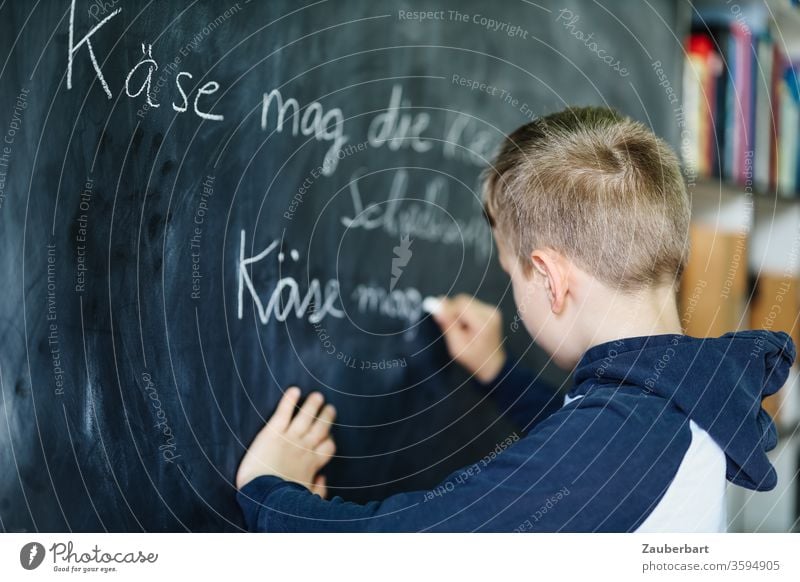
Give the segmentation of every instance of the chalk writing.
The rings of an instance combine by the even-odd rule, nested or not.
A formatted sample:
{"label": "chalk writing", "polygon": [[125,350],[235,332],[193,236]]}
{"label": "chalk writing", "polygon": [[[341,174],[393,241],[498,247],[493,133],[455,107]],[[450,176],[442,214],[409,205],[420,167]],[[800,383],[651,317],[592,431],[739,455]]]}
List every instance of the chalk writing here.
{"label": "chalk writing", "polygon": [[261,116],[261,129],[266,130],[269,126],[269,112],[271,104],[275,101],[277,110],[275,127],[277,132],[282,132],[288,113],[291,108],[291,135],[313,136],[318,141],[328,141],[332,142],[325,156],[322,166],[322,174],[328,176],[334,173],[338,165],[339,152],[348,139],[344,134],[344,119],[341,109],[333,108],[325,112],[321,104],[315,101],[306,106],[301,117],[300,112],[301,108],[299,102],[293,97],[284,101],[279,89],[274,89],[267,93],[263,93]]}
{"label": "chalk writing", "polygon": [[410,324],[417,322],[422,314],[422,304],[423,298],[419,291],[412,287],[390,291],[376,285],[358,285],[351,295],[357,306],[357,310],[361,313],[369,313],[381,315],[391,318],[402,320]]}
{"label": "chalk writing", "polygon": [[[156,108],[161,105],[154,102],[151,95],[152,75],[154,71],[158,69],[158,65],[152,57],[152,45],[146,45],[142,44],[141,46],[143,57],[131,70],[125,80],[125,91],[128,97],[137,97],[143,92],[145,92],[148,106]],[[130,85],[131,79],[135,73],[141,66],[147,67],[147,72],[140,88],[134,93],[131,92]]]}
{"label": "chalk writing", "polygon": [[445,136],[442,147],[442,152],[445,158],[471,164],[480,167],[486,167],[490,162],[497,142],[501,135],[497,130],[479,127],[471,117],[464,115],[455,115],[446,125]]}
{"label": "chalk writing", "polygon": [[[242,229],[241,234],[240,256],[238,266],[238,303],[237,312],[239,320],[243,318],[244,302],[244,290],[246,286],[256,307],[259,318],[262,324],[266,325],[272,317],[281,322],[285,321],[292,313],[298,318],[306,317],[310,323],[317,323],[329,315],[336,318],[343,318],[345,313],[334,304],[340,299],[338,280],[330,279],[323,288],[319,280],[315,278],[310,281],[305,296],[301,298],[301,293],[297,281],[291,277],[283,277],[278,280],[269,296],[266,308],[255,288],[247,266],[256,264],[264,260],[278,248],[280,241],[274,240],[263,250],[255,256],[246,258],[245,253],[246,232]],[[284,291],[288,291],[288,297],[284,296]]]}
{"label": "chalk writing", "polygon": [[98,79],[108,98],[112,99],[112,94],[104,77],[101,70],[91,42],[91,37],[110,20],[121,12],[123,8],[118,8],[112,12],[92,28],[81,40],[76,43],[74,41],[74,32],[75,0],[71,1],[68,40],[67,90],[72,89],[72,82],[73,62],[75,53],[85,44]]}
{"label": "chalk writing", "polygon": [[389,150],[396,151],[405,148],[411,148],[415,151],[421,153],[427,152],[433,145],[432,141],[420,139],[421,134],[430,125],[430,114],[423,112],[414,114],[410,113],[400,113],[400,109],[411,109],[411,103],[402,99],[402,87],[396,83],[393,87],[388,109],[374,117],[368,129],[368,142],[370,146],[377,148],[386,143]]}
{"label": "chalk writing", "polygon": [[391,237],[411,236],[415,239],[451,245],[470,245],[474,247],[476,260],[485,260],[489,255],[492,243],[490,229],[482,214],[477,213],[467,220],[452,218],[440,209],[446,207],[447,196],[446,191],[447,183],[438,176],[427,185],[424,199],[420,201],[407,194],[408,174],[407,170],[396,170],[388,194],[383,202],[364,205],[359,184],[359,174],[354,175],[349,185],[353,209],[352,215],[342,217],[341,222],[346,228],[370,230],[381,229]]}
{"label": "chalk writing", "polygon": [[[108,99],[112,99],[113,95],[100,67],[90,38],[113,18],[121,12],[122,8],[116,9],[98,23],[78,42],[74,43],[74,24],[75,0],[72,0],[70,10],[67,71],[67,90],[72,89],[72,76],[74,65],[74,58],[79,49],[85,44],[97,77]],[[147,107],[156,108],[160,106],[154,99],[152,88],[153,78],[153,72],[158,69],[158,65],[152,54],[152,45],[143,44],[141,46],[143,55],[141,60],[133,67],[125,78],[124,87],[126,95],[130,98],[136,98],[145,93]],[[194,113],[202,119],[213,121],[222,121],[225,117],[220,114],[214,114],[200,110],[200,98],[205,95],[211,95],[219,91],[220,85],[214,81],[208,81],[196,91],[193,106]],[[183,101],[182,105],[173,104],[173,110],[179,113],[187,112],[189,96],[181,84],[181,77],[193,78],[191,73],[183,71],[177,74],[175,79],[176,87]],[[145,68],[146,72],[141,85],[136,91],[131,90],[131,82],[134,76],[141,68]]]}

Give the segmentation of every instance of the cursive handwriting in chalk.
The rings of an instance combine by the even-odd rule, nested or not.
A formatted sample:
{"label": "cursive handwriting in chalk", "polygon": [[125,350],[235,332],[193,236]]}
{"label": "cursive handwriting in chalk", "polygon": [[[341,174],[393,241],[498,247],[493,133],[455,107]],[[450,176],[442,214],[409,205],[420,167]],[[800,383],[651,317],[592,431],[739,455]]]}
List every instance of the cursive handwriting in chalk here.
{"label": "cursive handwriting in chalk", "polygon": [[[72,81],[74,65],[74,57],[81,47],[85,45],[96,76],[108,98],[112,100],[113,95],[101,69],[90,38],[113,18],[121,12],[122,8],[116,9],[89,30],[87,34],[76,43],[74,39],[75,0],[71,0],[70,9],[69,30],[68,39],[67,80],[67,90],[72,89]],[[154,99],[152,90],[153,72],[158,69],[158,64],[152,53],[152,45],[142,43],[142,58],[128,73],[124,82],[125,93],[130,98],[139,98],[143,93],[148,107],[157,109],[160,105]],[[200,97],[216,93],[221,86],[215,81],[208,81],[197,90],[193,103],[193,109],[195,114],[202,119],[213,121],[222,121],[225,117],[220,114],[215,114],[200,109]],[[190,73],[181,71],[177,74],[175,79],[176,87],[183,100],[183,105],[172,104],[174,112],[181,113],[187,111],[189,95],[181,84],[181,77],[193,78]],[[145,74],[137,91],[132,88],[132,83],[140,70]]]}
{"label": "cursive handwriting in chalk", "polygon": [[312,136],[318,141],[332,142],[322,163],[322,172],[326,177],[334,173],[338,165],[339,155],[343,145],[349,140],[344,134],[344,119],[341,109],[333,108],[325,112],[321,104],[315,101],[304,107],[302,117],[300,114],[301,108],[298,100],[292,97],[284,101],[279,89],[275,89],[263,94],[261,115],[261,130],[267,130],[269,126],[269,111],[274,99],[277,108],[275,129],[279,132],[283,132],[284,124],[287,119],[287,114],[291,121],[291,136]]}
{"label": "cursive handwriting in chalk", "polygon": [[[285,321],[292,313],[298,318],[306,318],[311,323],[317,323],[329,315],[336,318],[344,318],[344,312],[335,305],[340,298],[338,281],[330,279],[323,289],[318,279],[312,279],[309,284],[305,296],[301,297],[300,287],[293,277],[280,278],[271,292],[265,307],[251,279],[248,267],[264,260],[278,248],[280,241],[274,240],[264,250],[252,257],[245,257],[246,231],[241,230],[240,254],[237,271],[238,277],[238,297],[237,314],[239,319],[243,319],[244,303],[244,290],[246,286],[256,307],[259,319],[265,326],[272,317],[281,322]],[[291,251],[292,260],[298,261],[300,255],[295,251]],[[282,252],[275,256],[280,263],[286,259]],[[288,291],[288,298],[284,296],[284,291]]]}
{"label": "cursive handwriting in chalk", "polygon": [[359,313],[378,315],[403,321],[407,326],[404,336],[407,341],[416,337],[417,327],[413,325],[419,320],[423,313],[422,305],[423,299],[421,294],[416,288],[410,287],[388,291],[384,288],[379,286],[361,284],[356,287],[352,294],[352,298],[356,303],[356,309]]}
{"label": "cursive handwriting in chalk", "polygon": [[349,185],[353,210],[352,215],[342,216],[341,223],[349,229],[382,230],[391,237],[410,236],[415,239],[444,244],[474,247],[476,261],[485,260],[491,253],[492,238],[488,223],[479,211],[466,220],[453,218],[441,209],[447,208],[447,182],[438,176],[426,185],[424,200],[417,200],[408,193],[408,171],[396,170],[390,188],[382,203],[365,204],[362,197],[359,172],[354,175]]}
{"label": "cursive handwriting in chalk", "polygon": [[367,136],[369,145],[377,149],[385,143],[390,151],[397,151],[403,148],[410,148],[417,152],[422,153],[426,152],[434,146],[430,140],[421,139],[421,135],[428,127],[430,123],[430,116],[427,112],[412,113],[404,110],[412,110],[410,101],[402,99],[402,85],[394,84],[389,105],[386,111],[375,116],[370,123]]}

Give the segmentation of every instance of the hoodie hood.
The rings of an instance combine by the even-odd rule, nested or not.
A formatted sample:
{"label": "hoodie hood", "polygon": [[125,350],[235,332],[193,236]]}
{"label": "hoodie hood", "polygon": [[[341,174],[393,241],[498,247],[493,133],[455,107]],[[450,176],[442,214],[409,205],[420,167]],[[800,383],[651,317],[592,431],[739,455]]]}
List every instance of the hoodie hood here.
{"label": "hoodie hood", "polygon": [[647,395],[655,394],[676,407],[709,434],[725,453],[727,462],[727,480],[753,490],[770,490],[777,484],[777,474],[765,454],[777,445],[777,430],[770,416],[761,406],[763,398],[775,393],[784,385],[796,355],[794,343],[786,333],[765,331],[744,331],[726,334],[718,338],[698,338],[682,335],[664,335],[621,339],[595,346],[586,352],[575,370],[575,385],[569,393],[568,399],[586,395],[595,387],[612,385],[637,387]]}

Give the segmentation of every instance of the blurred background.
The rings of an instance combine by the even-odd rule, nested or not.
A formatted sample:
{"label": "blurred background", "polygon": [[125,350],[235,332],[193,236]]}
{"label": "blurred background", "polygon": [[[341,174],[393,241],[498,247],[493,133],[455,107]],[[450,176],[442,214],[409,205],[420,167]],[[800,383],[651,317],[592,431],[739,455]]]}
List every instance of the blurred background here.
{"label": "blurred background", "polygon": [[[698,1],[687,7],[690,30],[683,35],[685,51],[682,100],[686,115],[686,130],[681,139],[680,149],[693,200],[692,255],[681,289],[681,303],[687,334],[712,337],[733,329],[754,328],[786,331],[798,343],[800,225],[800,87],[797,68],[800,63],[800,6],[788,0],[746,2]],[[766,403],[779,428],[779,446],[769,455],[779,472],[779,487],[765,494],[752,494],[731,486],[729,514],[731,531],[797,531],[799,498],[798,481],[800,398],[796,365],[786,387]]]}

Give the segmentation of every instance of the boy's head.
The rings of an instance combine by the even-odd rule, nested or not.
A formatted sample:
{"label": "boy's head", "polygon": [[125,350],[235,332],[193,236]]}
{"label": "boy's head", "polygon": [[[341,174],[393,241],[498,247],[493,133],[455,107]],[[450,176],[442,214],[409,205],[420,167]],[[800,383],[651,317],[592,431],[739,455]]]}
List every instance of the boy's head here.
{"label": "boy's head", "polygon": [[577,357],[563,346],[565,334],[574,333],[581,321],[596,317],[597,300],[669,296],[674,305],[674,290],[687,259],[690,206],[677,157],[666,143],[642,125],[605,107],[568,108],[524,125],[506,138],[492,166],[486,170],[484,185],[486,211],[496,236],[502,266],[511,275],[515,298],[523,320],[536,341],[565,365]]}

